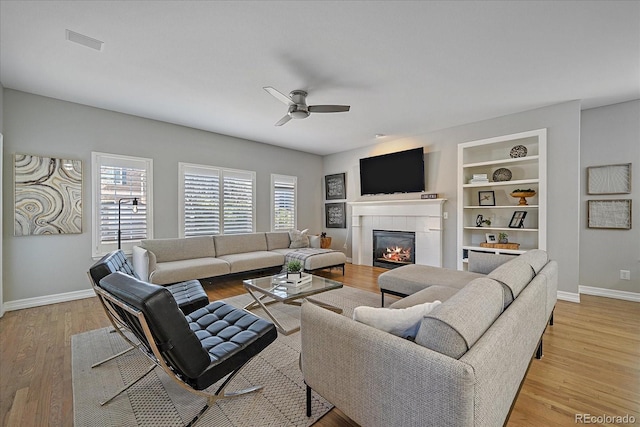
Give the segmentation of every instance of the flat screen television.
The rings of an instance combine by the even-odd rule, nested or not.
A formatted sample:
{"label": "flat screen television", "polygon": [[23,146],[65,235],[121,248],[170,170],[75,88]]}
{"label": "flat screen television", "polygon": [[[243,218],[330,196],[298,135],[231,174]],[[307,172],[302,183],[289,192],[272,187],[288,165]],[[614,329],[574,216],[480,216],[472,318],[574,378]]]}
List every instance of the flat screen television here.
{"label": "flat screen television", "polygon": [[360,159],[360,173],[361,195],[421,192],[425,190],[425,179],[424,158],[423,147],[409,150]]}

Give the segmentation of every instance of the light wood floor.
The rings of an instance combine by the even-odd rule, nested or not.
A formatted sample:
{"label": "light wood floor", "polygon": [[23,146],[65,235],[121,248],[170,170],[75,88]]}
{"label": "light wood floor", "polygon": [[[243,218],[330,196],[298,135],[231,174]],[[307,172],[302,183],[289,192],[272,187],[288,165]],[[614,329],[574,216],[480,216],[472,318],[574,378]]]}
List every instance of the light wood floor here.
{"label": "light wood floor", "polygon": [[[555,325],[547,328],[544,337],[544,358],[533,361],[507,426],[575,426],[575,414],[619,416],[630,415],[640,424],[640,303],[582,295],[580,304],[558,301],[555,312]],[[3,426],[73,426],[73,406],[71,376],[71,335],[106,326],[108,322],[95,297],[6,313],[0,321],[0,421]],[[337,270],[321,274],[343,281],[347,285],[377,292],[376,278],[384,269],[347,265],[344,280]],[[244,293],[240,279],[205,285],[210,301]],[[357,425],[335,408],[315,425],[323,427]]]}

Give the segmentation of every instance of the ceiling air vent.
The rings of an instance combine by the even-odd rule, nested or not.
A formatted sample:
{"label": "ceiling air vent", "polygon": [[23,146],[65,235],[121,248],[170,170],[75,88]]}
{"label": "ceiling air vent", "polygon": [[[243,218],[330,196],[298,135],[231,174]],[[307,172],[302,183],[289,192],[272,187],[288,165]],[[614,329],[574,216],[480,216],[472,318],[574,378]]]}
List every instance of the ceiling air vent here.
{"label": "ceiling air vent", "polygon": [[104,42],[84,35],[67,29],[66,32],[66,39],[70,41],[96,50],[101,51],[103,46]]}

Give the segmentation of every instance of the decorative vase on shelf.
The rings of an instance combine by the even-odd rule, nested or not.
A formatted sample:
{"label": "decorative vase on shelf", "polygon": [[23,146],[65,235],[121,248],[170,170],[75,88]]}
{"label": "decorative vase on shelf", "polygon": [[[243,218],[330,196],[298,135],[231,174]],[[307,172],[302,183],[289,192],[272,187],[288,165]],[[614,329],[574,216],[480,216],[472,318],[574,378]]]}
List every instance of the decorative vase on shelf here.
{"label": "decorative vase on shelf", "polygon": [[535,196],[536,192],[535,191],[530,189],[526,190],[518,190],[518,189],[513,191],[510,195],[516,198],[520,198],[518,205],[522,206],[527,205],[528,205],[526,198]]}
{"label": "decorative vase on shelf", "polygon": [[492,176],[494,182],[498,182],[509,181],[512,179],[512,171],[506,168],[497,168],[499,169],[495,170]]}
{"label": "decorative vase on shelf", "polygon": [[517,145],[512,148],[510,152],[510,156],[511,158],[515,158],[526,157],[528,151],[526,147],[523,145]]}

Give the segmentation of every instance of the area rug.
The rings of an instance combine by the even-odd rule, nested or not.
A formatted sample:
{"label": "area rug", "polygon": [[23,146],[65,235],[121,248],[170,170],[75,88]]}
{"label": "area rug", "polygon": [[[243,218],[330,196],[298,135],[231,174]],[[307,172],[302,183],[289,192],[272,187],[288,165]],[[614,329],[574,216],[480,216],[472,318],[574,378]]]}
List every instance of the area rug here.
{"label": "area rug", "polygon": [[[117,334],[104,328],[72,336],[72,373],[75,426],[181,426],[191,420],[205,404],[205,400],[181,388],[160,369],[156,368],[148,376],[106,405],[100,407],[99,402],[107,399],[144,372],[151,362],[138,351],[132,351],[92,370],[91,365],[127,348],[125,341]],[[306,417],[305,387],[299,366],[300,338],[299,332],[286,336],[279,334],[277,340],[255,357],[230,384],[227,390],[234,391],[257,385],[265,387],[260,391],[235,398],[222,400],[212,407],[199,422],[198,426],[310,426],[332,409],[332,405],[314,393],[311,418]],[[317,300],[342,308],[345,316],[351,316],[354,308],[361,305],[379,306],[380,295],[353,288],[346,287],[314,296]],[[299,307],[274,304],[270,309],[286,329],[299,325]],[[249,294],[226,299],[231,304],[240,308],[250,301]],[[260,310],[254,310],[255,314],[266,318]]]}

